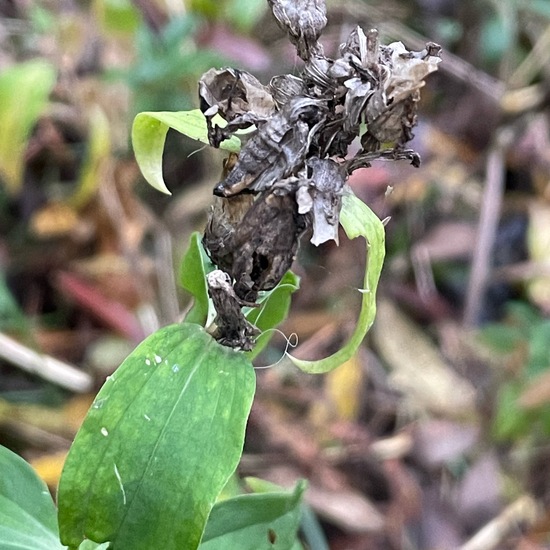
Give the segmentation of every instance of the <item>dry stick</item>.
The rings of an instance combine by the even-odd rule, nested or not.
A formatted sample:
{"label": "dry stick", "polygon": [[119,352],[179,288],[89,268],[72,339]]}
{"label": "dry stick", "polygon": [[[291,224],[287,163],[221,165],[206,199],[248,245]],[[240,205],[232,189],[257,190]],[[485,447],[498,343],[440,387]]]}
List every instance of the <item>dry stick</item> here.
{"label": "dry stick", "polygon": [[542,33],[532,49],[521,64],[516,69],[509,79],[509,87],[515,88],[529,84],[541,69],[550,63],[550,27],[546,27],[548,28]]}
{"label": "dry stick", "polygon": [[[146,335],[158,330],[160,324],[149,297],[148,287],[148,277],[144,270],[143,265],[138,253],[131,244],[122,226],[123,221],[127,219],[120,195],[113,182],[114,178],[113,168],[111,165],[102,180],[110,184],[99,185],[100,200],[117,234],[122,253],[132,271],[137,276],[139,295],[141,302],[138,314],[138,319]],[[171,323],[177,320],[179,313],[171,250],[172,245],[169,233],[155,217],[144,207],[140,204],[139,216],[146,226],[151,229],[154,237],[155,251],[155,268],[159,293],[160,308],[164,319]]]}
{"label": "dry stick", "polygon": [[26,371],[37,375],[59,386],[72,391],[82,393],[89,391],[92,387],[92,377],[86,373],[78,369],[71,365],[58,360],[50,356],[38,353],[32,350],[6,335],[0,332],[0,358],[5,360]]}
{"label": "dry stick", "polygon": [[497,231],[504,190],[504,176],[505,172],[504,151],[510,142],[513,135],[511,129],[504,129],[498,133],[494,144],[488,153],[486,168],[486,181],[482,201],[477,237],[468,287],[463,322],[465,326],[472,326],[477,324],[483,304],[483,300],[490,273],[492,253]]}
{"label": "dry stick", "polygon": [[531,497],[526,495],[521,497],[504,509],[499,516],[495,518],[482,528],[467,542],[458,550],[492,550],[501,547],[502,544],[509,536],[534,524],[537,520],[539,513],[536,501]]}

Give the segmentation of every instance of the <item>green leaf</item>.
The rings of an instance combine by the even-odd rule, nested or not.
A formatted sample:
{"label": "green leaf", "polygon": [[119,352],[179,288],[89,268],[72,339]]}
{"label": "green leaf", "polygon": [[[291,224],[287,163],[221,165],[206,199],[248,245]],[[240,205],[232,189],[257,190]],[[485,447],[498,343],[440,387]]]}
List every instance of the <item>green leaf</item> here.
{"label": "green leaf", "polygon": [[96,18],[102,25],[107,32],[124,33],[132,33],[136,31],[140,22],[140,15],[138,11],[132,4],[130,0],[96,0],[94,7],[96,11]]}
{"label": "green leaf", "polygon": [[261,307],[253,308],[248,308],[248,312],[246,315],[247,320],[256,326],[263,333],[257,338],[254,350],[250,353],[249,357],[254,358],[264,349],[273,335],[273,331],[269,331],[287,318],[291,303],[291,296],[299,287],[299,277],[289,270],[274,289],[266,293],[259,301]]}
{"label": "green leaf", "polygon": [[248,33],[252,31],[266,11],[266,3],[256,0],[231,0],[226,10],[226,19],[229,19],[232,25],[241,32]]}
{"label": "green leaf", "polygon": [[482,343],[486,345],[499,354],[509,354],[516,350],[525,340],[521,330],[517,327],[498,323],[494,323],[486,326],[481,329],[479,334],[479,338]]}
{"label": "green leaf", "polygon": [[219,345],[198,325],[182,324],[164,327],[141,343],[107,381],[97,396],[69,453],[59,485],[59,517],[61,540],[72,547],[78,546],[84,536],[96,542],[111,541],[115,549],[149,550],[153,548],[193,550],[198,547],[207,518],[218,495],[235,469],[242,452],[245,428],[255,388],[255,376],[252,366],[243,354]]}
{"label": "green leaf", "polygon": [[522,437],[530,433],[535,419],[535,414],[531,411],[527,411],[518,405],[518,400],[522,390],[522,385],[516,382],[503,384],[500,387],[496,398],[495,415],[492,429],[494,438],[498,441],[506,441]]}
{"label": "green leaf", "polygon": [[[132,141],[136,160],[144,177],[151,186],[164,193],[171,194],[163,180],[162,171],[162,157],[167,131],[171,128],[191,138],[207,144],[209,143],[206,121],[201,111],[197,109],[192,111],[174,112],[142,112],[135,117],[132,129]],[[231,152],[238,152],[240,148],[240,139],[234,136],[221,143],[220,147]],[[217,124],[222,125],[221,116]]]}
{"label": "green leaf", "polygon": [[24,314],[7,285],[4,274],[0,269],[0,330],[6,330],[10,331],[28,329],[28,322]]}
{"label": "green leaf", "polygon": [[316,361],[307,361],[298,359],[288,354],[291,361],[302,370],[309,373],[324,373],[332,370],[351,358],[357,350],[374,321],[376,313],[376,293],[385,254],[385,234],[383,225],[379,219],[366,204],[359,199],[350,191],[344,195],[340,221],[347,235],[351,239],[361,236],[365,238],[367,243],[367,262],[364,283],[364,287],[361,291],[362,297],[360,314],[353,334],[343,348],[327,358]]}
{"label": "green leaf", "polygon": [[183,288],[189,292],[194,298],[194,304],[185,317],[186,322],[194,323],[207,326],[214,320],[216,313],[211,300],[208,294],[208,289],[206,279],[207,274],[215,268],[205,251],[202,242],[201,234],[195,231],[191,237],[189,246],[181,264],[180,273],[180,282]]}
{"label": "green leaf", "polygon": [[48,489],[44,482],[38,477],[30,465],[17,455],[4,447],[0,446],[0,549],[5,550],[53,550],[65,548],[60,544],[57,532],[56,510]]}
{"label": "green leaf", "polygon": [[218,503],[214,507],[206,528],[200,550],[224,550],[228,549],[251,550],[275,549],[286,550],[290,548],[295,541],[301,515],[300,504],[306,485],[303,481],[298,483],[293,493],[280,492],[240,495]]}
{"label": "green leaf", "polygon": [[47,104],[49,95],[54,85],[56,76],[54,68],[44,60],[34,60],[21,63],[4,70],[0,76],[0,176],[4,181],[9,192],[15,194],[21,188],[24,159],[24,155],[29,135],[38,118],[42,113]]}

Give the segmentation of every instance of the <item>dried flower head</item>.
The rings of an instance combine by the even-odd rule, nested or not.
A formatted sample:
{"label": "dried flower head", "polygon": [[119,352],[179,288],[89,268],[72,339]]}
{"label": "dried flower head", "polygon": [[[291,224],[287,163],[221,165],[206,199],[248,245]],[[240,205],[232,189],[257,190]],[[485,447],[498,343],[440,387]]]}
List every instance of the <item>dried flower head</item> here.
{"label": "dried flower head", "polygon": [[[266,87],[249,73],[228,68],[207,71],[199,83],[200,106],[207,120],[210,143],[215,147],[239,130],[250,129],[238,158],[234,160],[214,189],[218,202],[212,210],[204,236],[204,244],[213,261],[230,276],[235,299],[253,302],[261,291],[274,288],[292,264],[301,235],[311,227],[311,242],[316,245],[331,240],[337,241],[341,199],[348,175],[378,159],[407,159],[415,166],[419,166],[420,156],[405,145],[412,139],[421,87],[426,76],[438,68],[440,47],[430,42],[422,52],[409,52],[400,41],[382,47],[376,30],[364,31],[357,26],[341,46],[337,60],[326,57],[318,39],[327,22],[324,0],[267,0],[275,18],[295,47],[305,66],[299,75],[276,75]],[[249,333],[240,343],[234,333],[229,339],[226,326],[219,339],[242,347],[248,344]],[[347,150],[357,137],[363,148],[350,158]],[[228,123],[222,128],[212,121],[218,114]]]}

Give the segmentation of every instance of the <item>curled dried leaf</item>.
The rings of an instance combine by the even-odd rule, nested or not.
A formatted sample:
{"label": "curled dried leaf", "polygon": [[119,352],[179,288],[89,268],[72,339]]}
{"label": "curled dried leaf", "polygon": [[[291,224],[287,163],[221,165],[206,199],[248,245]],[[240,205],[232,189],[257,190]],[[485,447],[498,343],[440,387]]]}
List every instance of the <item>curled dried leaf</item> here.
{"label": "curled dried leaf", "polygon": [[261,192],[269,189],[278,182],[296,173],[303,168],[311,139],[320,122],[322,122],[327,108],[325,102],[303,97],[293,99],[277,112],[265,123],[260,125],[257,132],[250,138],[244,147],[234,168],[225,179],[216,186],[214,193],[219,196],[229,197],[244,191],[253,192]]}
{"label": "curled dried leaf", "polygon": [[230,68],[225,68],[220,70],[211,69],[202,76],[199,82],[199,94],[202,112],[207,112],[214,107],[216,112],[229,122],[246,113],[250,112],[259,117],[268,117],[273,113],[275,106],[273,99],[269,91],[258,79],[248,72]]}

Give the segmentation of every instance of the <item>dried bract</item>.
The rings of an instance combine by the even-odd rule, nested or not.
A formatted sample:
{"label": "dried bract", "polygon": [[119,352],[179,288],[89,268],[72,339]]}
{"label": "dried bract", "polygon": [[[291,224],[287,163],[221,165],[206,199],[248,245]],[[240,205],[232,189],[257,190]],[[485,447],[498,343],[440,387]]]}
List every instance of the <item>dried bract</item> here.
{"label": "dried bract", "polygon": [[321,159],[313,157],[308,160],[307,165],[311,173],[307,187],[301,186],[297,193],[298,212],[302,214],[312,211],[312,222],[313,234],[310,242],[316,246],[332,239],[338,244],[338,233],[339,215],[341,207],[341,197],[347,175],[342,165],[330,159]]}
{"label": "dried bract", "polygon": [[229,197],[246,190],[250,192],[261,192],[272,187],[276,183],[299,171],[303,167],[307,154],[311,135],[315,128],[323,119],[323,114],[326,108],[320,101],[309,98],[297,97],[288,102],[281,111],[276,112],[266,123],[259,123],[258,129],[243,148],[235,167],[224,180],[215,187],[214,192],[217,196]]}
{"label": "dried bract", "polygon": [[278,24],[288,35],[291,42],[296,46],[298,55],[306,62],[312,54],[320,51],[320,47],[317,41],[322,31],[327,24],[326,9],[324,0],[268,0],[268,3]]}
{"label": "dried bract", "polygon": [[208,291],[218,315],[215,320],[216,329],[214,335],[221,344],[234,348],[238,348],[247,351],[252,350],[254,337],[259,334],[258,329],[249,323],[244,316],[241,309],[243,305],[249,305],[238,299],[235,294],[230,277],[223,271],[218,269],[211,272],[207,277]]}
{"label": "dried bract", "polygon": [[214,263],[227,272],[234,281],[235,294],[242,300],[253,303],[257,298],[259,291],[270,290],[275,287],[291,266],[298,248],[299,238],[308,225],[306,217],[298,213],[298,207],[293,194],[286,194],[284,188],[273,192],[269,192],[259,195],[240,221],[220,238],[216,231],[220,223],[212,214],[206,229],[203,241]]}

